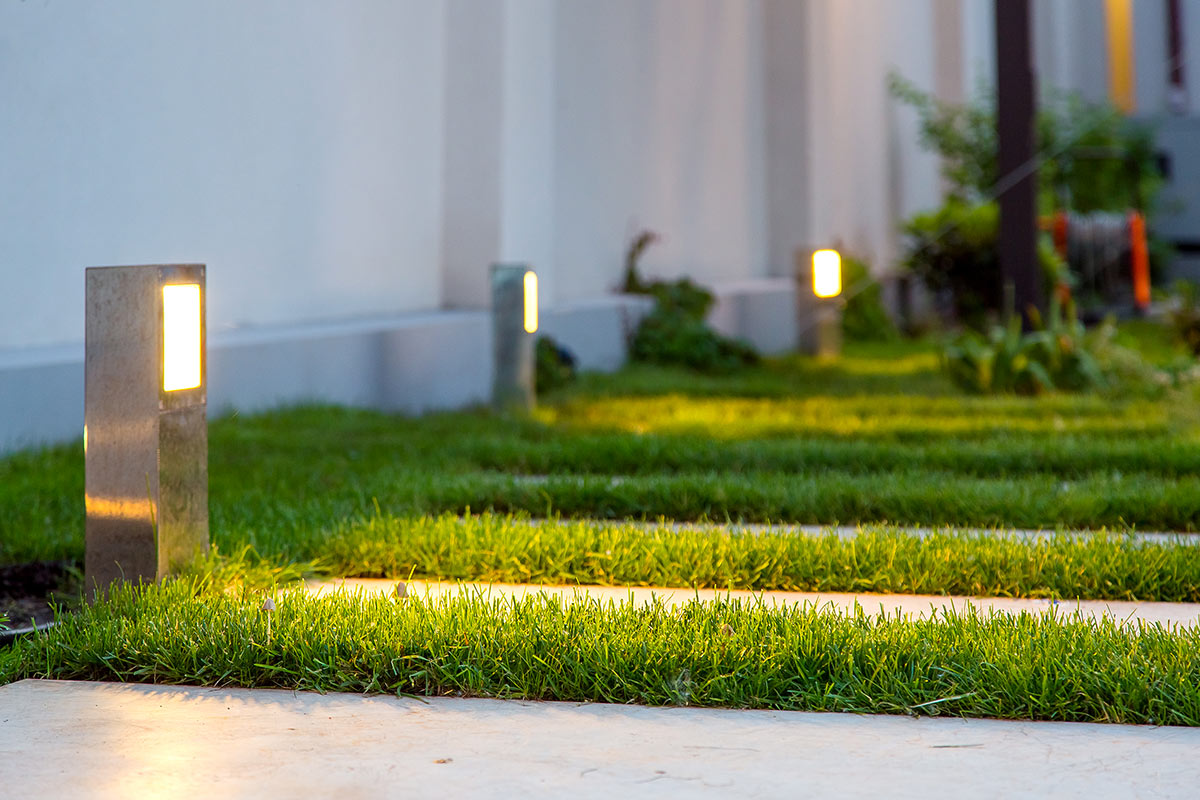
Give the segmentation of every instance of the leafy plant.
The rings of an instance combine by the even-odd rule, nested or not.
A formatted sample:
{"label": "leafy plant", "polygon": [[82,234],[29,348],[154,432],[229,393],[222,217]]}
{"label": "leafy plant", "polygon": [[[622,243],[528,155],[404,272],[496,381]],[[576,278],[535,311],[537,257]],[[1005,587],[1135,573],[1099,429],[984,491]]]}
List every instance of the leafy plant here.
{"label": "leafy plant", "polygon": [[889,341],[898,337],[898,331],[882,304],[880,284],[873,279],[865,262],[851,256],[844,256],[842,260],[843,281],[847,288],[843,313],[843,332],[848,339],[860,341]]}
{"label": "leafy plant", "polygon": [[576,376],[576,360],[573,354],[550,337],[541,335],[535,342],[535,382],[537,394],[542,394],[564,386],[572,382]]}
{"label": "leafy plant", "polygon": [[[1045,158],[1038,164],[1039,206],[1043,213],[1062,207],[1082,212],[1138,210],[1152,211],[1163,180],[1156,164],[1153,128],[1127,117],[1112,105],[1087,102],[1075,93],[1056,93],[1043,98],[1035,119],[1035,150]],[[979,90],[968,104],[942,102],[895,73],[888,82],[894,97],[914,108],[919,116],[921,143],[941,156],[943,173],[954,197],[975,202],[991,198],[999,180],[994,90]]]}
{"label": "leafy plant", "polygon": [[656,232],[645,230],[639,233],[631,243],[626,253],[624,277],[622,291],[626,293],[647,293],[647,288],[641,278],[638,266],[641,256],[649,246],[658,241],[660,237]]}
{"label": "leafy plant", "polygon": [[647,247],[658,240],[658,235],[644,230],[633,240],[627,252],[624,291],[648,295],[657,300],[654,309],[644,318],[631,338],[629,345],[630,360],[639,362],[683,366],[702,372],[727,372],[758,361],[758,354],[752,346],[742,341],[722,336],[709,328],[704,320],[715,299],[710,291],[687,278],[670,281],[645,281],[641,276],[637,263]]}
{"label": "leafy plant", "polygon": [[[999,209],[996,203],[971,203],[953,195],[937,210],[917,214],[905,223],[902,230],[908,238],[908,248],[903,264],[935,294],[944,314],[981,331],[985,329],[989,319],[1002,310],[1004,289],[998,261]],[[1068,268],[1055,251],[1047,236],[1039,238],[1037,254],[1048,294],[1052,294],[1055,286],[1071,281]]]}
{"label": "leafy plant", "polygon": [[1065,316],[1057,300],[1051,300],[1049,324],[1038,324],[1035,330],[1022,334],[1020,317],[1011,313],[1006,324],[994,326],[986,335],[971,331],[962,334],[944,349],[943,360],[950,377],[967,390],[979,393],[998,393],[1039,394],[1055,390],[1082,391],[1103,386],[1105,379],[1097,359],[1090,350],[1090,343],[1084,328],[1075,315],[1073,304],[1069,304]]}
{"label": "leafy plant", "polygon": [[665,306],[660,303],[640,324],[630,344],[630,358],[635,361],[665,365],[683,366],[703,372],[727,372],[758,362],[758,355],[752,346],[740,341],[719,335],[713,331],[701,320],[674,307]]}

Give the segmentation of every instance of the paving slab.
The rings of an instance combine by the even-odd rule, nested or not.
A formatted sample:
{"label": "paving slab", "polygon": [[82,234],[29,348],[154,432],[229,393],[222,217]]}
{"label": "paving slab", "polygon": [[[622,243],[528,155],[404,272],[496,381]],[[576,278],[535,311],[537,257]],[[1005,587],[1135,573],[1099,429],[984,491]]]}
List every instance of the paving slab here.
{"label": "paving slab", "polygon": [[848,540],[867,532],[882,530],[897,531],[922,539],[937,534],[991,536],[1028,541],[1066,536],[1081,539],[1101,535],[1119,538],[1127,537],[1136,543],[1149,544],[1195,546],[1200,544],[1200,533],[1195,532],[1057,528],[1027,529],[996,527],[914,526],[879,523],[867,523],[852,525],[817,525],[811,524],[689,521],[659,520],[661,521],[531,518],[528,524],[535,525],[555,524],[570,525],[580,522],[608,527],[634,526],[648,531],[662,529],[697,531],[722,530],[736,533],[775,534],[790,534],[818,537],[832,535]]}
{"label": "paving slab", "polygon": [[455,698],[370,697],[259,690],[26,680],[0,688],[0,796],[29,800],[72,798],[401,798],[510,797],[639,798],[643,797],[866,798],[1054,797],[1063,798],[1195,797],[1200,783],[1200,729],[1071,723],[891,717],[844,714],[673,708]]}
{"label": "paving slab", "polygon": [[[434,581],[409,581],[404,584],[409,595],[435,599],[446,596],[466,596],[478,594],[493,597],[522,597],[535,593],[556,597],[566,603],[581,598],[596,598],[603,602],[648,604],[657,600],[672,606],[695,600],[710,601],[719,598],[733,598],[775,606],[813,605],[848,614],[859,608],[869,614],[903,615],[912,618],[928,618],[932,613],[955,609],[960,611],[973,607],[984,613],[1054,613],[1062,619],[1077,614],[1091,620],[1109,617],[1124,624],[1155,623],[1168,627],[1200,627],[1200,604],[1155,602],[1090,601],[919,595],[899,595],[766,591],[762,592],[650,587],[565,586]],[[306,586],[313,593],[342,591],[392,594],[398,581],[381,579],[339,579],[330,581],[310,581]]]}

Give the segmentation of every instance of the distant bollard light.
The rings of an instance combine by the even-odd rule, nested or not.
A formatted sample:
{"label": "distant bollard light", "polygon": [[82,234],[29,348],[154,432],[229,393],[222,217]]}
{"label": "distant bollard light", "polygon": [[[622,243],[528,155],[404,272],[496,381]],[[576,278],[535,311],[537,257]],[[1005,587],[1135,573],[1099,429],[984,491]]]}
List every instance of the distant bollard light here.
{"label": "distant bollard light", "polygon": [[536,273],[530,270],[525,272],[523,279],[524,295],[524,329],[528,334],[536,333],[538,329],[538,283]]}
{"label": "distant bollard light", "polygon": [[824,359],[835,358],[840,355],[842,340],[842,311],[844,304],[842,293],[841,257],[838,251],[831,249],[808,250],[803,247],[794,253],[797,284],[797,320],[800,333],[799,347],[803,351]]}
{"label": "distant bollard light", "polygon": [[89,590],[104,590],[115,580],[151,581],[160,579],[208,548],[205,314],[205,267],[201,265],[155,265],[145,266],[90,268],[86,271],[85,424],[86,537],[85,577]]}
{"label": "distant bollard light", "polygon": [[813,290],[816,297],[824,299],[839,296],[842,290],[841,271],[841,257],[837,250],[825,249],[814,252],[812,259],[812,268]]}
{"label": "distant bollard light", "polygon": [[496,264],[491,267],[491,277],[494,350],[493,404],[500,411],[528,411],[535,403],[534,382],[534,334],[538,329],[538,290],[536,273],[525,265]]}

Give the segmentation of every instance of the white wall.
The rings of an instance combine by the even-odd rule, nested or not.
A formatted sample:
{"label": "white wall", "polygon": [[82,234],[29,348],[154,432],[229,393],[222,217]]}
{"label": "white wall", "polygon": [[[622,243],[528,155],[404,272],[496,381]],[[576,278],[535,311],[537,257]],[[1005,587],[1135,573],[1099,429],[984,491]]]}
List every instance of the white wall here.
{"label": "white wall", "polygon": [[301,0],[207,0],[201,3],[124,0],[117,2],[0,4],[0,268],[6,284],[0,321],[0,349],[82,340],[84,266],[194,260],[209,264],[210,330],[435,307],[438,303],[443,14],[440,6],[420,0],[358,0],[349,14],[343,4]]}
{"label": "white wall", "polygon": [[735,3],[718,0],[608,0],[602,3],[559,3],[556,22],[556,112],[554,181],[556,298],[566,300],[606,293],[619,283],[625,249],[637,231],[647,227],[662,234],[663,241],[646,253],[645,272],[666,278],[686,274],[707,283],[767,274],[761,81],[761,4],[756,0]]}
{"label": "white wall", "polygon": [[809,174],[812,244],[840,243],[846,251],[868,261],[877,273],[889,270],[899,256],[901,244],[896,222],[916,211],[937,205],[941,193],[937,158],[919,148],[915,115],[888,95],[887,76],[893,69],[928,92],[934,89],[934,27],[937,23],[930,0],[909,0],[902,4],[884,4],[869,0],[811,0],[807,72],[809,76],[810,126]]}

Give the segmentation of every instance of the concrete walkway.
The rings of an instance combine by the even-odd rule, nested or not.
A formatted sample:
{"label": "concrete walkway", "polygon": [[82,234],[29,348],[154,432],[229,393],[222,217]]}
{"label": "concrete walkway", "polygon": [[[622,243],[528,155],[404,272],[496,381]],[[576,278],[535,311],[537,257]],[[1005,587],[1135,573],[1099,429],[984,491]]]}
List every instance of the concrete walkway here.
{"label": "concrete walkway", "polygon": [[[866,594],[731,591],[635,587],[586,586],[573,587],[555,586],[412,581],[405,584],[408,595],[432,598],[480,593],[486,596],[524,596],[531,593],[547,594],[568,601],[581,597],[594,597],[606,602],[644,604],[658,598],[670,606],[697,599],[710,601],[718,597],[738,598],[747,601],[760,601],[773,606],[799,604],[825,606],[843,613],[851,613],[857,604],[868,614],[904,615],[919,618],[927,617],[934,610],[964,609],[974,607],[983,612],[1021,613],[1048,613],[1052,610],[1062,618],[1078,614],[1091,619],[1109,617],[1122,622],[1160,623],[1165,626],[1200,627],[1200,604],[1153,602],[1097,601],[1059,601],[1028,599]],[[342,579],[331,581],[312,581],[307,585],[311,592],[352,591],[392,594],[398,581],[374,579]]]}
{"label": "concrete walkway", "polygon": [[979,798],[1042,797],[1065,798],[1196,797],[1200,781],[1200,729],[673,708],[441,698],[426,699],[52,681],[23,681],[0,688],[0,796],[21,800],[76,798],[397,798],[522,797],[573,798],[710,797]]}
{"label": "concrete walkway", "polygon": [[[897,531],[919,538],[926,538],[935,534],[949,534],[983,535],[1022,540],[1034,540],[1065,535],[1082,539],[1100,534],[1120,538],[1127,536],[1139,543],[1150,544],[1193,546],[1200,545],[1200,533],[1184,532],[1099,531],[1092,529],[1032,529],[941,526],[937,527],[878,524],[867,523],[856,525],[826,525],[771,523],[727,523],[711,522],[586,520],[590,524],[598,524],[608,526],[635,526],[651,530],[666,528],[677,530],[709,531],[718,530],[739,533],[787,533],[818,537],[833,534],[842,539],[852,539],[865,532],[882,530]],[[529,524],[546,524],[552,521],[557,524],[570,525],[579,520],[534,518]]]}

